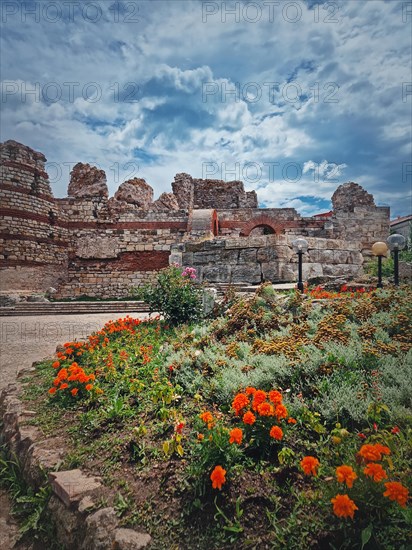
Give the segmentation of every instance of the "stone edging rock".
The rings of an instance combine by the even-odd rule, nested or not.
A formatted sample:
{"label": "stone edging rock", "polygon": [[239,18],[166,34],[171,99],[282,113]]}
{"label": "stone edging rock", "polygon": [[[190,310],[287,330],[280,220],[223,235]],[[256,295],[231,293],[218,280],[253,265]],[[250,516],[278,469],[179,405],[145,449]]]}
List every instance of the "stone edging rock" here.
{"label": "stone edging rock", "polygon": [[150,535],[119,527],[119,521],[114,508],[108,507],[96,510],[96,502],[107,494],[107,489],[102,484],[99,478],[88,476],[78,469],[66,471],[57,471],[65,454],[57,437],[45,438],[37,428],[28,424],[36,413],[26,409],[24,404],[19,398],[19,387],[12,383],[0,393],[0,403],[1,435],[10,453],[15,455],[22,467],[22,474],[26,482],[36,490],[44,481],[46,472],[53,492],[48,506],[56,528],[57,541],[67,550],[139,550],[149,547],[151,540]]}

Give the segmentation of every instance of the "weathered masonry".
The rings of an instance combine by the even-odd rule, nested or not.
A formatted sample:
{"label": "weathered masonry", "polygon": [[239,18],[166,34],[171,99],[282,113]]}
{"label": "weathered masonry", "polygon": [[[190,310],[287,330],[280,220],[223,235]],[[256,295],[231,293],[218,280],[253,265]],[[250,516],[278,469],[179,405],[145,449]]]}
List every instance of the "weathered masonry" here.
{"label": "weathered masonry", "polygon": [[59,297],[74,297],[83,295],[101,297],[127,296],[130,288],[153,276],[155,272],[173,261],[196,267],[201,278],[213,282],[231,282],[292,281],[296,279],[297,259],[290,244],[297,235],[303,235],[309,241],[309,250],[304,259],[304,277],[335,275],[350,277],[358,275],[374,241],[386,239],[389,232],[389,207],[375,207],[374,198],[356,183],[345,183],[336,190],[332,198],[333,212],[308,218],[301,217],[293,208],[259,209],[255,191],[245,192],[242,181],[198,180],[185,173],[175,175],[172,192],[163,194],[153,201],[153,189],[142,179],[135,178],[122,183],[113,197],[109,199],[105,172],[87,164],[78,163],[71,172],[67,199],[54,198],[45,168],[46,159],[43,154],[14,141],[8,141],[0,145],[1,163],[0,200],[0,260],[1,292],[45,292],[50,286],[57,288]]}

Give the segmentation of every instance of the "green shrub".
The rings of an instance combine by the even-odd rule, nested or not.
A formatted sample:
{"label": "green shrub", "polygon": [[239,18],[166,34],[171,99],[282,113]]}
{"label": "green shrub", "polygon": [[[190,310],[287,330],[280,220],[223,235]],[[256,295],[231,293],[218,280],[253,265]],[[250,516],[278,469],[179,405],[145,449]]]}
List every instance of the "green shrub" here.
{"label": "green shrub", "polygon": [[136,289],[135,294],[137,298],[142,300],[149,305],[151,312],[158,312],[163,315],[166,321],[173,325],[178,325],[190,322],[193,323],[197,321],[202,317],[203,307],[203,291],[196,279],[195,270],[191,268],[182,269],[175,266],[171,266],[160,271],[154,283],[147,283]]}

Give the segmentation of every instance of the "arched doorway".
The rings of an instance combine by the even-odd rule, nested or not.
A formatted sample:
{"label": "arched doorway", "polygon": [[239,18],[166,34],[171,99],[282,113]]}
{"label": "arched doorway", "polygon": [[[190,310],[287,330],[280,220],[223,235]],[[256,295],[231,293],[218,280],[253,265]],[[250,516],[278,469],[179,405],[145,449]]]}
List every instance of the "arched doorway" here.
{"label": "arched doorway", "polygon": [[266,235],[275,234],[275,232],[274,228],[266,224],[259,224],[252,228],[250,232],[249,231],[249,236],[259,236]]}

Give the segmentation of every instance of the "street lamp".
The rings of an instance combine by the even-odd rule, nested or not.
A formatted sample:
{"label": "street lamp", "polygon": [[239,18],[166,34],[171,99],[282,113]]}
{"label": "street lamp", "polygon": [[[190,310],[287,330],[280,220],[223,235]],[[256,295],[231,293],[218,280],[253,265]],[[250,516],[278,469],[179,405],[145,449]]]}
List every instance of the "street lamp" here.
{"label": "street lamp", "polygon": [[300,237],[292,241],[292,246],[294,250],[298,255],[298,282],[297,286],[299,291],[302,292],[304,291],[302,276],[302,257],[304,253],[308,251],[308,243],[305,239]]}
{"label": "street lamp", "polygon": [[401,250],[405,247],[406,239],[403,235],[399,234],[393,234],[388,237],[387,242],[390,249],[394,254],[394,283],[397,287],[399,284],[399,267],[398,256],[399,250]]}
{"label": "street lamp", "polygon": [[382,288],[382,257],[387,255],[388,248],[385,242],[377,242],[372,245],[372,249],[371,249],[373,254],[378,257],[378,281],[377,288]]}

